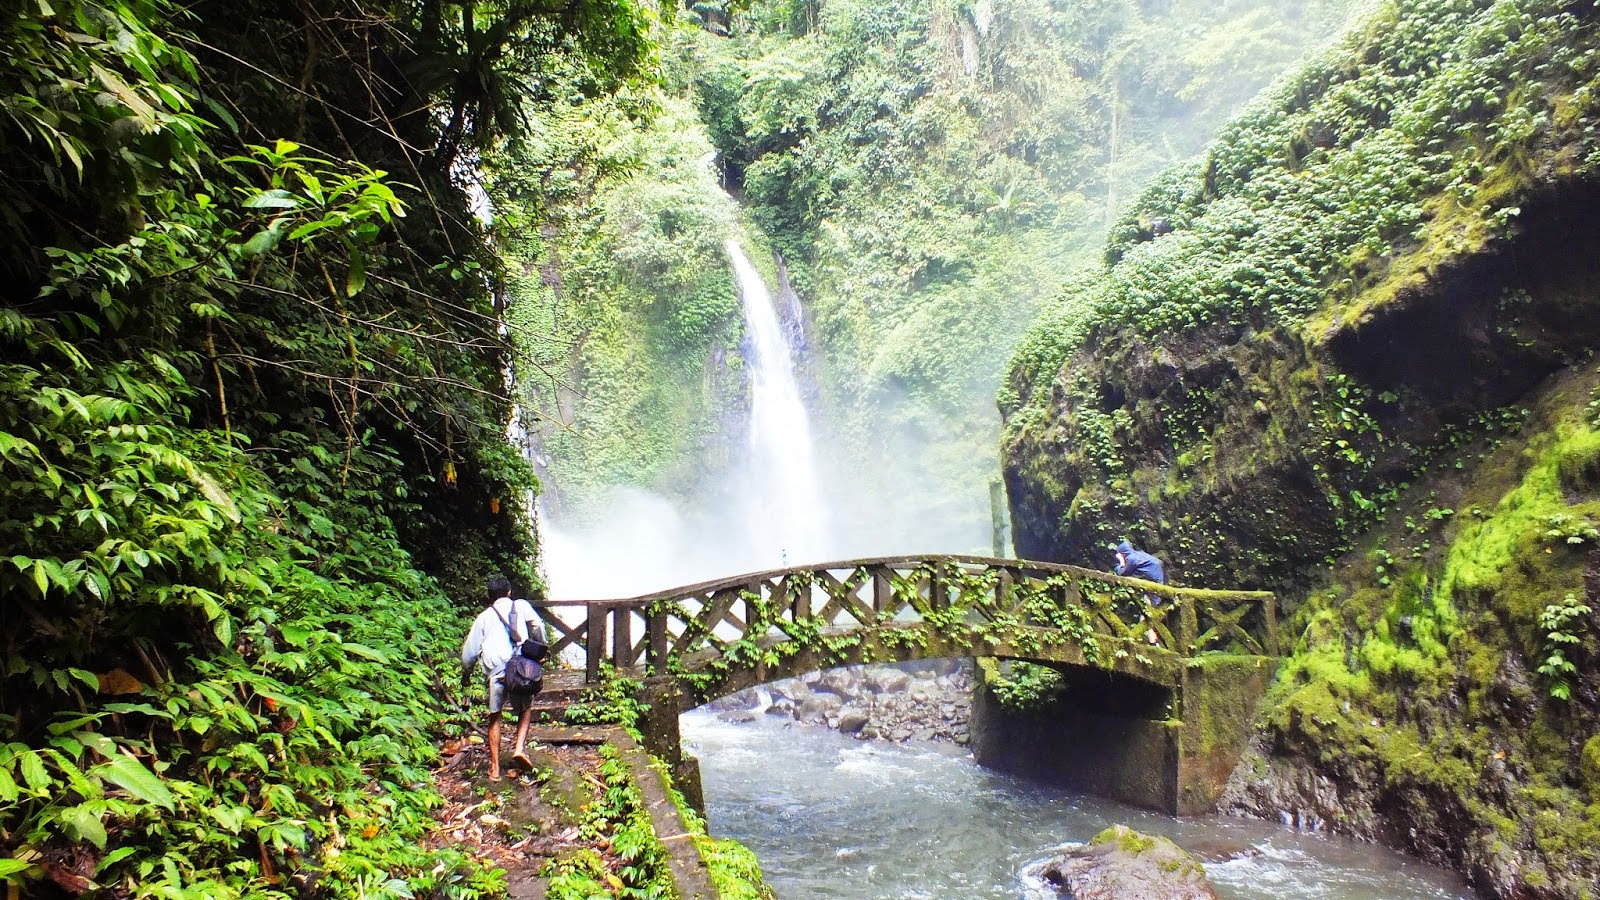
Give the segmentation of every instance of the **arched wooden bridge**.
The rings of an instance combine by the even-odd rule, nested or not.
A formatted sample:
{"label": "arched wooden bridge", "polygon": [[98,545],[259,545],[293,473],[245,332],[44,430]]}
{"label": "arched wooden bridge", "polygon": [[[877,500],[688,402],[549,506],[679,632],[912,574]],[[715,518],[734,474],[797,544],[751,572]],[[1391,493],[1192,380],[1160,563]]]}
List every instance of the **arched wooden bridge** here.
{"label": "arched wooden bridge", "polygon": [[[694,705],[748,686],[836,665],[955,656],[990,656],[1103,667],[1172,688],[1187,659],[1210,651],[1276,657],[1275,598],[1268,592],[1207,590],[1165,586],[1071,566],[976,556],[928,556],[850,560],[743,575],[628,599],[538,604],[553,636],[552,651],[578,646],[586,656],[585,680],[593,684],[606,668],[637,675],[674,675],[690,688],[685,699]],[[584,608],[582,623],[570,624],[555,609],[576,606]]]}
{"label": "arched wooden bridge", "polygon": [[[850,560],[743,575],[628,599],[536,604],[551,633],[553,652],[581,647],[585,657],[584,682],[594,685],[610,670],[643,679],[650,711],[641,727],[650,748],[693,770],[679,755],[677,713],[747,687],[841,665],[954,657],[1014,659],[1050,664],[1095,685],[1077,702],[1094,705],[1095,695],[1147,697],[1144,710],[1110,715],[1075,708],[1059,711],[1055,725],[1073,718],[1077,731],[1068,739],[1049,738],[1049,748],[1072,756],[1066,765],[1101,773],[1089,789],[1178,814],[1208,811],[1239,754],[1256,704],[1277,666],[1276,598],[1268,592],[1210,590],[1165,586],[1076,567],[997,558],[945,555]],[[997,748],[1020,743],[1037,722],[1001,721],[1010,713],[996,710],[989,735]],[[985,750],[975,728],[974,750],[983,762]],[[562,608],[581,607],[581,617],[557,614]]]}

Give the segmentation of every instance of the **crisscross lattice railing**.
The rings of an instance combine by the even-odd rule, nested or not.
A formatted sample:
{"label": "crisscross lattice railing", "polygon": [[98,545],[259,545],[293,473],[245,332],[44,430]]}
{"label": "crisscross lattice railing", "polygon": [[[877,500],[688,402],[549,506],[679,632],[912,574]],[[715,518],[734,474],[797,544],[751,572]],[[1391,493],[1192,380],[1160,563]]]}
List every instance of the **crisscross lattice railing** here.
{"label": "crisscross lattice railing", "polygon": [[[551,630],[555,654],[573,645],[585,651],[587,680],[596,681],[605,662],[620,670],[665,671],[673,661],[690,670],[717,661],[735,661],[786,641],[809,644],[863,629],[926,627],[1051,635],[1092,648],[1133,645],[1185,657],[1210,651],[1276,656],[1275,597],[1269,592],[1203,590],[1163,586],[1075,567],[986,557],[935,556],[854,560],[750,574],[622,600],[536,604]],[[581,623],[562,618],[555,609],[576,606],[585,610]]]}

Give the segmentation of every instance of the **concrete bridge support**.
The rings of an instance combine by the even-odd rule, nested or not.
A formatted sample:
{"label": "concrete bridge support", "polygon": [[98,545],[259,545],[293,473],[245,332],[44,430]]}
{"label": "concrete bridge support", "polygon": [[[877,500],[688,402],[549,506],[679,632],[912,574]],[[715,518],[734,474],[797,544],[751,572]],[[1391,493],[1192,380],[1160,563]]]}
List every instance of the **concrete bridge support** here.
{"label": "concrete bridge support", "polygon": [[693,706],[680,685],[672,678],[654,677],[645,680],[640,699],[647,707],[639,722],[643,745],[649,752],[669,766],[673,783],[691,807],[704,817],[705,813],[703,786],[698,759],[683,752],[679,722],[680,711]]}
{"label": "concrete bridge support", "polygon": [[1174,688],[1165,687],[1094,668],[1063,667],[1068,683],[1061,695],[1038,710],[1019,711],[1003,706],[990,686],[997,666],[992,659],[980,664],[973,705],[972,749],[979,764],[1174,815],[1193,815],[1214,812],[1220,793],[1242,752],[1257,707],[1276,670],[1276,660],[1263,656],[1215,656],[1192,659]]}

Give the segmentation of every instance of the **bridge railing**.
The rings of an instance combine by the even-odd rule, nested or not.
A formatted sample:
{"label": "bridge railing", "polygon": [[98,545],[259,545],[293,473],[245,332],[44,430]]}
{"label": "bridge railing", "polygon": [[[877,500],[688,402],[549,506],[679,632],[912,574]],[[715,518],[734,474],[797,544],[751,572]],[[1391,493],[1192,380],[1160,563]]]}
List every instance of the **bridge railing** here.
{"label": "bridge railing", "polygon": [[[1160,585],[1072,566],[973,556],[940,556],[852,560],[749,574],[621,600],[535,604],[553,634],[553,653],[575,646],[584,649],[587,680],[596,681],[605,662],[622,671],[642,666],[663,672],[670,660],[720,656],[754,639],[758,642],[804,641],[861,628],[924,623],[981,627],[1012,624],[1063,631],[1087,647],[1107,645],[1157,648],[1185,657],[1214,651],[1278,656],[1274,595],[1268,592],[1207,590]],[[583,609],[581,624],[554,612],[562,607]]]}

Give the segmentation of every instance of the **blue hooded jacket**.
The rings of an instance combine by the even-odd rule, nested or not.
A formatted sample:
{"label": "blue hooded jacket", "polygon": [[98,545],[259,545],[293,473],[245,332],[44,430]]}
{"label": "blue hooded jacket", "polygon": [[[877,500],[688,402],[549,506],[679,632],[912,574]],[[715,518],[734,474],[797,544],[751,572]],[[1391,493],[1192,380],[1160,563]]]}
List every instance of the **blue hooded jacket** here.
{"label": "blue hooded jacket", "polygon": [[1163,564],[1155,557],[1145,552],[1134,549],[1129,541],[1122,541],[1115,549],[1124,555],[1125,563],[1114,567],[1115,574],[1143,579],[1165,585],[1166,579]]}

